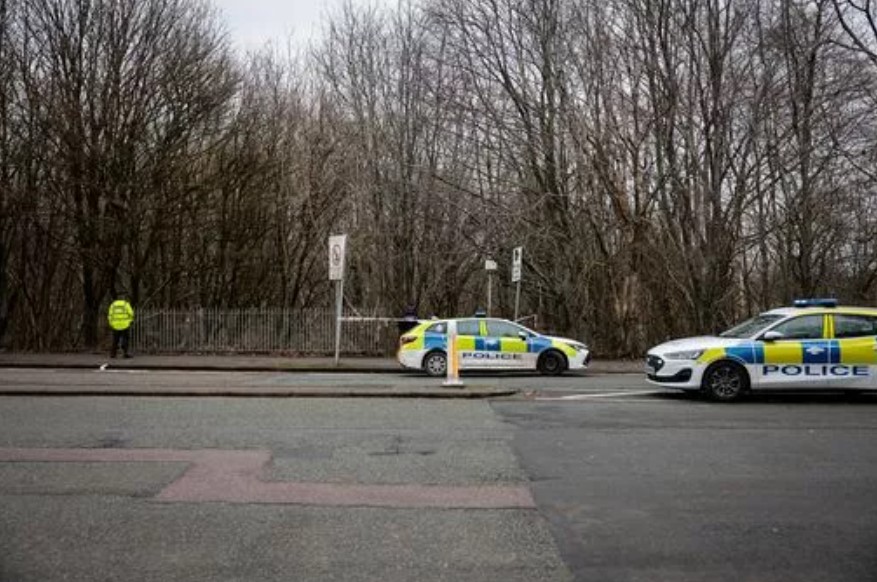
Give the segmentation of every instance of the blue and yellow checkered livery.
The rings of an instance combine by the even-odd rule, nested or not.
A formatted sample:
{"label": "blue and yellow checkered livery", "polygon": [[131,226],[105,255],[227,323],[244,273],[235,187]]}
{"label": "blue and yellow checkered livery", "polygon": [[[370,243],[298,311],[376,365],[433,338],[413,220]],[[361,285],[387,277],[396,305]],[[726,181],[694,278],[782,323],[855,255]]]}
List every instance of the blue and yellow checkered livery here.
{"label": "blue and yellow checkered livery", "polygon": [[745,364],[868,364],[877,365],[877,336],[842,340],[820,340],[786,341],[773,343],[749,342],[737,346],[707,349],[698,359],[698,363],[707,364],[723,359],[729,359]]}
{"label": "blue and yellow checkered livery", "polygon": [[[576,350],[564,342],[545,337],[535,337],[526,342],[516,338],[493,338],[477,336],[458,336],[457,341],[458,350],[463,351],[472,350],[492,352],[511,353],[540,353],[549,348],[554,348],[571,357],[576,354]],[[447,349],[447,335],[443,333],[429,332],[416,328],[408,334],[415,337],[415,340],[403,345],[402,349],[417,350]]]}
{"label": "blue and yellow checkered livery", "polygon": [[[583,343],[567,339],[541,335],[512,322],[505,320],[487,318],[478,322],[476,326],[472,326],[472,320],[457,320],[468,324],[467,332],[457,335],[456,348],[460,355],[462,367],[507,367],[537,369],[545,359],[542,355],[550,351],[562,354],[565,361],[560,363],[561,369],[584,369],[590,361],[590,352]],[[422,322],[401,337],[397,356],[402,365],[409,368],[421,368],[433,352],[447,352],[448,342],[446,331],[447,320],[432,320]],[[521,333],[511,332],[507,327],[503,332],[489,327],[493,324],[511,325]]]}
{"label": "blue and yellow checkered livery", "polygon": [[800,309],[795,312],[794,316],[815,315],[823,315],[823,338],[797,341],[785,340],[772,342],[752,341],[731,347],[706,349],[697,362],[707,364],[725,358],[745,364],[783,364],[787,365],[804,364],[877,365],[877,336],[868,336],[851,338],[835,339],[835,315],[857,315],[872,316],[877,315],[877,310],[841,307],[831,309],[830,314],[821,309]]}

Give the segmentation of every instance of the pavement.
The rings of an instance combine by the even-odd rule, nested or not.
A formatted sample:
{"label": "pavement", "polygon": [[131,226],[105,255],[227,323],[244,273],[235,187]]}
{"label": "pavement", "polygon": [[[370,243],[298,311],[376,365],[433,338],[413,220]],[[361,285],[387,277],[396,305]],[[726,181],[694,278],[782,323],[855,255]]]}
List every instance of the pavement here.
{"label": "pavement", "polygon": [[[38,353],[0,352],[0,368],[95,369],[106,363],[108,368],[140,370],[216,371],[269,372],[290,372],[373,373],[406,372],[394,358],[341,357],[337,366],[332,357],[308,357],[261,355],[223,354],[140,355],[127,359],[120,357],[111,360],[106,353]],[[588,370],[595,374],[618,373],[638,373],[642,371],[642,362],[638,360],[597,360],[592,362]]]}
{"label": "pavement", "polygon": [[[363,381],[370,374],[397,374],[401,376],[421,376],[420,372],[403,369],[395,359],[353,357],[341,358],[336,366],[334,358],[198,354],[174,355],[138,355],[132,358],[110,358],[104,353],[6,353],[0,353],[0,377],[0,395],[33,396],[61,395],[66,396],[141,396],[299,397],[318,398],[326,397],[441,398],[488,398],[516,395],[520,390],[506,386],[444,386],[440,379],[423,377],[423,382],[396,383]],[[314,381],[292,384],[255,382],[230,376],[228,372],[261,373],[283,373],[313,375]],[[636,361],[609,360],[593,362],[587,372],[575,372],[576,375],[598,375],[639,372],[642,366]],[[147,380],[128,375],[120,377],[111,372],[199,372],[214,373],[198,380],[171,378]],[[27,370],[69,372],[65,375],[21,376]],[[101,376],[75,376],[77,371],[110,372]],[[337,381],[327,382],[315,380],[318,374],[332,375]],[[349,375],[349,380],[338,375]]]}
{"label": "pavement", "polygon": [[[420,377],[420,372],[403,369],[395,359],[385,358],[342,357],[337,365],[331,357],[293,357],[258,355],[138,355],[129,359],[121,358],[111,359],[104,353],[26,353],[4,352],[0,354],[0,395],[139,396],[362,397],[415,398],[483,398],[516,395],[520,390],[503,386],[465,386],[461,388],[443,386],[441,380],[423,376],[423,382],[396,383],[363,381],[368,375],[391,374]],[[577,376],[598,376],[623,373],[638,373],[642,370],[640,361],[595,360],[587,371],[571,373]],[[281,382],[255,382],[231,376],[229,372],[299,374],[315,381],[285,384]],[[201,372],[206,373],[199,381],[168,379],[145,380],[130,374],[145,373]],[[29,370],[43,370],[51,375],[22,377],[20,373]],[[330,383],[317,381],[318,374],[331,375],[339,381]],[[105,372],[100,377],[89,372]],[[534,373],[534,379],[542,378]],[[129,373],[122,376],[114,373]]]}
{"label": "pavement", "polygon": [[302,357],[263,355],[219,354],[138,354],[129,359],[119,357],[112,359],[104,352],[86,353],[25,353],[8,352],[0,354],[0,368],[96,369],[105,364],[107,368],[129,370],[217,371],[222,372],[285,372],[382,373],[403,371],[398,362],[389,358],[371,358],[359,357],[341,358],[337,366],[332,357]]}

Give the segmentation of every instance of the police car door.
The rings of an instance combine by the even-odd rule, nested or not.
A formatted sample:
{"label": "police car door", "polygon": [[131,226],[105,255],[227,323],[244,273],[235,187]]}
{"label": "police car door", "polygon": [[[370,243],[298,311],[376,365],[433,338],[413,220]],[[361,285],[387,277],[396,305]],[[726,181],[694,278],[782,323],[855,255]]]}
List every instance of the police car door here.
{"label": "police car door", "polygon": [[845,387],[856,388],[877,388],[877,317],[863,314],[834,314],[833,319],[834,338],[839,352],[838,365],[833,366],[831,372],[839,377],[839,383]]}
{"label": "police car door", "polygon": [[824,337],[826,315],[821,314],[811,314],[798,316],[780,323],[769,330],[762,337],[762,344],[764,352],[764,363],[758,369],[755,380],[758,387],[771,388],[796,388],[820,386],[824,387],[831,379],[831,368],[832,360],[837,358],[836,349],[832,350],[832,342]]}
{"label": "police car door", "polygon": [[480,331],[480,321],[475,319],[457,320],[457,349],[460,355],[460,369],[484,367],[483,360],[480,356],[481,351],[478,344],[482,343]]}
{"label": "police car door", "polygon": [[534,363],[528,362],[528,344],[527,339],[529,335],[520,327],[508,321],[488,319],[486,323],[485,347],[490,352],[494,367],[511,368],[523,368],[534,367]]}

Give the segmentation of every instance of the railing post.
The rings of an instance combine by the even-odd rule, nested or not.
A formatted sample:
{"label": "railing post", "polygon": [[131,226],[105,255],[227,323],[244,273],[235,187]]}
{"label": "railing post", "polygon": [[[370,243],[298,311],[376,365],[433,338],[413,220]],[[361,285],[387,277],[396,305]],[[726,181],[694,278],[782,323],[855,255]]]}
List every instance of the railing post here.
{"label": "railing post", "polygon": [[207,344],[206,335],[207,337],[205,325],[204,310],[202,305],[198,310],[197,314],[198,318],[197,330],[198,336],[198,351],[206,351],[206,342]]}

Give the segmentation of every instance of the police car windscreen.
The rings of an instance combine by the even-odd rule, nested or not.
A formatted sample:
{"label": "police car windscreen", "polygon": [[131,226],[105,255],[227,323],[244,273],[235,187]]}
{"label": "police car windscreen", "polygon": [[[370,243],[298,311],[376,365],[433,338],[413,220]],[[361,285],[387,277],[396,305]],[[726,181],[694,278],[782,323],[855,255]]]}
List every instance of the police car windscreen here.
{"label": "police car windscreen", "polygon": [[785,317],[777,314],[762,314],[746,321],[720,334],[720,337],[733,338],[748,338],[753,336],[772,324]]}

